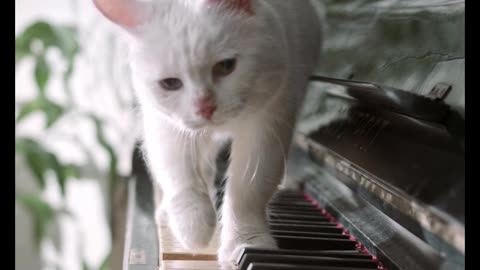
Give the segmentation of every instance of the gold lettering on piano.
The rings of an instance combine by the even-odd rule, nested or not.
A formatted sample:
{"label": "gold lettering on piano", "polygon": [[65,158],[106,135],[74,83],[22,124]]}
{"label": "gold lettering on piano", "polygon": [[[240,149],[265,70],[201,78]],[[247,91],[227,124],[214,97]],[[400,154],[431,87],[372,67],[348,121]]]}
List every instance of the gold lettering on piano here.
{"label": "gold lettering on piano", "polygon": [[353,171],[351,171],[351,178],[356,181],[357,181],[357,174]]}
{"label": "gold lettering on piano", "polygon": [[335,159],[329,155],[328,154],[325,158],[325,161],[326,165],[333,167],[335,166]]}
{"label": "gold lettering on piano", "polygon": [[409,200],[398,194],[390,192],[387,187],[382,186],[377,180],[357,168],[353,165],[330,152],[327,152],[324,157],[324,160],[329,160],[325,164],[336,171],[337,175],[342,175],[355,182],[364,189],[370,192],[382,200],[418,222],[422,227],[456,247],[456,249],[463,253],[465,249],[465,232],[463,227],[457,224],[450,222],[434,209],[421,205],[417,201]]}
{"label": "gold lettering on piano", "polygon": [[360,178],[360,185],[362,185],[363,186],[368,180],[362,175]]}

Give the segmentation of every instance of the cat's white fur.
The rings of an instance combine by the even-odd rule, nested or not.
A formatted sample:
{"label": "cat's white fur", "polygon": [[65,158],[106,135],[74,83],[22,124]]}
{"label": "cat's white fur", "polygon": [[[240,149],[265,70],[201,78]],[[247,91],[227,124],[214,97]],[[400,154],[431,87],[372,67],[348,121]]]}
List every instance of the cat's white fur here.
{"label": "cat's white fur", "polygon": [[[303,99],[308,79],[317,62],[321,46],[321,33],[320,22],[308,0],[251,0],[253,15],[238,9],[230,9],[221,2],[246,0],[217,0],[218,4],[208,4],[206,0],[158,0],[140,3],[133,0],[97,0],[96,4],[106,16],[126,29],[131,34],[130,59],[133,82],[141,109],[144,131],[144,148],[147,161],[153,177],[163,190],[162,207],[166,210],[173,233],[186,248],[195,249],[208,244],[216,226],[216,215],[210,198],[215,172],[215,158],[220,146],[227,140],[231,140],[231,157],[221,219],[222,228],[219,255],[219,260],[232,260],[243,246],[275,247],[275,243],[269,232],[265,215],[265,206],[284,175],[285,163],[295,124],[296,116]],[[210,122],[195,113],[195,100],[209,93],[214,95],[217,107]],[[219,61],[236,56],[237,64],[232,74],[218,81],[212,80],[212,66]],[[177,91],[164,91],[158,84],[159,79],[174,77],[183,79],[184,87]],[[112,4],[127,5],[129,9],[117,9],[108,7]]]}

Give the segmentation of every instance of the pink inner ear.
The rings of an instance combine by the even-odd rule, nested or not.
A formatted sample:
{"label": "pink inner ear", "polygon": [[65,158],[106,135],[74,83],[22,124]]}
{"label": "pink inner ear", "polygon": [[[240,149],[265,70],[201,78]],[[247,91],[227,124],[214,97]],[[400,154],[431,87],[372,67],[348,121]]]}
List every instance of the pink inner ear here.
{"label": "pink inner ear", "polygon": [[254,13],[252,7],[252,5],[251,0],[207,0],[207,3],[212,4],[222,3],[234,9],[241,10],[242,10],[251,15],[255,14]]}
{"label": "pink inner ear", "polygon": [[144,12],[145,12],[143,3],[136,0],[94,0],[94,4],[103,15],[115,23],[127,28],[132,28],[137,26],[143,22],[141,18],[145,16]]}

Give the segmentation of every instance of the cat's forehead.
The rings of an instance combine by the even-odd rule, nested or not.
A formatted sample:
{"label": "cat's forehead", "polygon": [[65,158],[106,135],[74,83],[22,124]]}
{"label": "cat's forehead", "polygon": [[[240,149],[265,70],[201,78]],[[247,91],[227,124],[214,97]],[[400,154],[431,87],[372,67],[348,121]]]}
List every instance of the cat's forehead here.
{"label": "cat's forehead", "polygon": [[171,28],[163,26],[159,26],[154,33],[140,39],[133,48],[133,55],[134,59],[138,65],[143,71],[145,76],[149,76],[153,77],[160,76],[177,76],[189,71],[197,72],[198,70],[206,68],[213,63],[222,59],[231,57],[236,55],[239,50],[237,47],[238,43],[231,38],[227,37],[218,30],[203,28],[198,25],[184,25],[181,27]]}
{"label": "cat's forehead", "polygon": [[227,13],[217,10],[198,10],[183,4],[179,1],[174,4],[162,6],[156,17],[139,37],[134,49],[136,60],[142,67],[155,73],[178,72],[205,67],[223,59],[233,57],[239,53],[243,53],[255,47],[252,43],[255,36],[255,21],[245,15]]}
{"label": "cat's forehead", "polygon": [[152,23],[149,27],[138,39],[137,48],[149,53],[156,54],[162,57],[166,55],[173,56],[177,55],[188,56],[200,60],[230,53],[236,51],[241,48],[242,44],[246,39],[244,32],[240,26],[235,27],[234,22],[222,23],[216,18],[211,18],[214,16],[202,16],[202,14],[188,14],[178,17],[173,15],[169,15]]}
{"label": "cat's forehead", "polygon": [[159,26],[156,31],[141,39],[139,43],[139,49],[151,56],[155,56],[161,58],[167,62],[177,62],[188,61],[188,64],[200,64],[211,59],[220,57],[234,53],[238,50],[238,43],[235,36],[229,35],[228,31],[214,27],[207,27],[200,23],[196,25],[190,24],[174,27]]}
{"label": "cat's forehead", "polygon": [[201,3],[213,1],[211,0],[176,0],[172,1],[160,1],[161,5],[156,7],[156,16],[146,30],[146,35],[155,38],[161,38],[186,42],[198,42],[196,41],[215,42],[227,41],[236,37],[240,37],[240,32],[245,32],[249,29],[255,28],[255,17],[246,15],[243,13],[222,9],[218,6],[209,6]]}

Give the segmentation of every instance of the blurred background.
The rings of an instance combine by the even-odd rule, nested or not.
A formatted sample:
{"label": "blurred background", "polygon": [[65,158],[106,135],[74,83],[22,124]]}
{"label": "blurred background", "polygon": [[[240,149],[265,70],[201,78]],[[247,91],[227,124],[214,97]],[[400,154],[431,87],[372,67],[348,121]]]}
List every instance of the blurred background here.
{"label": "blurred background", "polygon": [[[16,40],[15,65],[15,86],[16,148],[15,259],[16,269],[40,269],[83,270],[120,269],[119,262],[111,260],[111,254],[122,254],[121,246],[124,218],[126,183],[131,171],[131,159],[138,132],[134,109],[134,99],[126,64],[125,44],[120,38],[115,27],[99,15],[91,1],[69,0],[15,0],[15,36]],[[454,0],[417,1],[388,0],[318,0],[318,12],[325,20],[325,42],[317,73],[340,78],[349,78],[375,82],[424,95],[437,83],[447,81],[454,89],[445,102],[455,107],[464,108],[465,97],[464,76],[464,40],[464,1]],[[329,113],[335,105],[323,102],[325,85],[315,84],[309,91],[299,126],[300,131],[307,131],[317,127],[329,119]]]}
{"label": "blurred background", "polygon": [[115,184],[124,182],[130,171],[130,160],[136,137],[133,98],[125,62],[123,43],[117,39],[112,25],[98,14],[91,1],[67,0],[16,0],[15,23],[16,46],[15,59],[16,86],[15,103],[16,131],[16,202],[15,209],[16,237],[16,269],[80,269],[84,270],[111,269],[108,262],[111,252],[114,227],[110,226],[115,218],[112,210],[115,190],[122,190]]}

